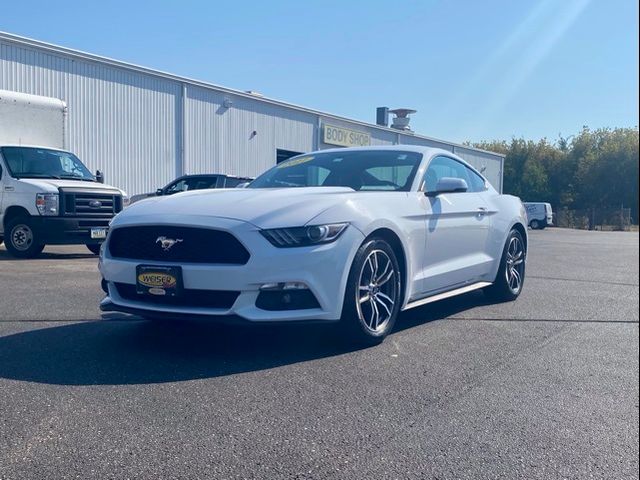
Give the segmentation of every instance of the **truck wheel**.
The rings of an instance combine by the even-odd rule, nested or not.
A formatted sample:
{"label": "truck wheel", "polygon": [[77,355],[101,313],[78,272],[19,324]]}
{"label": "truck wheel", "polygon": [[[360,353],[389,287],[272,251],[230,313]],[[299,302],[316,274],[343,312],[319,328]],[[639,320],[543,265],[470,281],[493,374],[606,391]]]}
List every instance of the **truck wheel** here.
{"label": "truck wheel", "polygon": [[530,222],[530,227],[535,230],[539,229],[540,228],[540,224],[538,220],[535,219]]}
{"label": "truck wheel", "polygon": [[7,234],[6,248],[11,255],[18,258],[32,258],[41,253],[44,248],[44,244],[40,244],[38,236],[34,230],[28,217],[18,217],[9,221],[6,230]]}
{"label": "truck wheel", "polygon": [[93,254],[98,255],[99,255],[101,246],[103,244],[86,244],[86,246]]}

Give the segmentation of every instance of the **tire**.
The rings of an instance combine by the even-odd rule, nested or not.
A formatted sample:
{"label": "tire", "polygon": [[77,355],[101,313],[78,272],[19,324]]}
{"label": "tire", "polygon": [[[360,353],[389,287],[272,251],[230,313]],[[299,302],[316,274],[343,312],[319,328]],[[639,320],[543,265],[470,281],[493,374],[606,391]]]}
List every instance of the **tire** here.
{"label": "tire", "polygon": [[502,302],[512,301],[516,300],[522,291],[525,279],[526,261],[526,247],[522,235],[518,231],[514,229],[509,234],[506,240],[498,272],[493,284],[484,289],[484,293],[490,298],[495,301]]}
{"label": "tire", "polygon": [[0,244],[1,246],[4,240],[2,236],[0,236]]}
{"label": "tire", "polygon": [[44,244],[39,241],[38,235],[32,226],[29,217],[22,216],[13,219],[8,222],[6,230],[7,236],[5,245],[9,253],[16,258],[33,258],[40,254],[44,248]]}
{"label": "tire", "polygon": [[531,221],[530,224],[531,229],[535,230],[540,229],[540,222],[537,220],[535,219]]}
{"label": "tire", "polygon": [[98,255],[99,255],[101,246],[102,244],[98,243],[100,244],[86,244],[86,246],[90,252],[91,251],[93,254]]}
{"label": "tire", "polygon": [[371,346],[381,343],[392,330],[396,321],[402,301],[401,273],[395,252],[387,242],[378,238],[373,238],[362,245],[356,254],[349,273],[340,323],[341,330],[349,343],[362,346]]}

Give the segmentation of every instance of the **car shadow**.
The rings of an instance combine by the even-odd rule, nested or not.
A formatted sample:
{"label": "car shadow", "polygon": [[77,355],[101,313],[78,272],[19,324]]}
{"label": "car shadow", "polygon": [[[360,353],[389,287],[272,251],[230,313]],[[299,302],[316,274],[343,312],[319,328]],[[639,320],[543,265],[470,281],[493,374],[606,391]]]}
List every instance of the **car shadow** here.
{"label": "car shadow", "polygon": [[[195,322],[156,323],[123,316],[110,315],[105,321],[84,322],[31,330],[0,337],[0,378],[60,385],[117,385],[159,383],[217,377],[261,370],[349,353],[359,349],[337,339],[335,327],[326,325],[242,326],[217,325]],[[468,294],[463,296],[401,313],[394,335],[403,330],[414,328],[479,305],[483,295]]]}
{"label": "car shadow", "polygon": [[17,258],[10,255],[5,248],[0,248],[0,261],[31,261],[54,260],[86,259],[90,259],[92,258],[98,260],[97,255],[89,252],[87,254],[81,253],[72,253],[52,252],[44,251],[34,258],[24,259]]}

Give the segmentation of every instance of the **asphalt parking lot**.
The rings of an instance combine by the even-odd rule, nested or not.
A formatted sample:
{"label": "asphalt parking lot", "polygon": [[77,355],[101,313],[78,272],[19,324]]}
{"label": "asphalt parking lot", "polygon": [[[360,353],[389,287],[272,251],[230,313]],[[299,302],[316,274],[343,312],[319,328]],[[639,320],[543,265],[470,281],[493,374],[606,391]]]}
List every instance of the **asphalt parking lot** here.
{"label": "asphalt parking lot", "polygon": [[272,327],[223,327],[200,324],[154,324],[117,314],[101,316],[97,306],[101,296],[96,258],[81,247],[49,247],[39,260],[15,261],[0,246],[0,478],[321,478],[638,478],[638,234],[550,230],[532,232],[525,291],[516,303],[489,305],[478,292],[403,313],[396,331],[379,347],[355,351],[333,341],[332,330],[318,326]]}

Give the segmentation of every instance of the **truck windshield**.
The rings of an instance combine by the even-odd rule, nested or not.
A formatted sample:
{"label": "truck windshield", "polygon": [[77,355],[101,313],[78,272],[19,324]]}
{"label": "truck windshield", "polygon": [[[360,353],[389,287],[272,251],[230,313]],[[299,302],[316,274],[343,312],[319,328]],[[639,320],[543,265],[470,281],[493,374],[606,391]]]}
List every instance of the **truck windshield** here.
{"label": "truck windshield", "polygon": [[42,148],[26,147],[2,147],[0,150],[4,158],[10,173],[15,178],[40,178],[73,179],[88,181],[95,181],[95,177],[91,173],[75,155],[71,153],[62,151]]}

